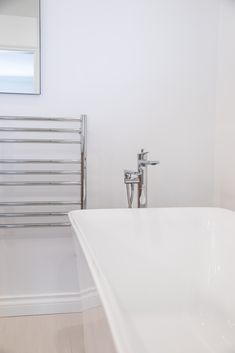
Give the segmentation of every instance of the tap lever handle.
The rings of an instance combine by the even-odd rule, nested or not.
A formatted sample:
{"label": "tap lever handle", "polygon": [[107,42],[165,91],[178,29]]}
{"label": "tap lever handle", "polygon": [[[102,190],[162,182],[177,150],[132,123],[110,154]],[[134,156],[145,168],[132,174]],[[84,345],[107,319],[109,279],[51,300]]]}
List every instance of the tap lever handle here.
{"label": "tap lever handle", "polygon": [[149,152],[145,151],[144,152],[144,148],[143,150],[142,148],[140,153],[138,153],[138,159],[141,159],[145,157]]}

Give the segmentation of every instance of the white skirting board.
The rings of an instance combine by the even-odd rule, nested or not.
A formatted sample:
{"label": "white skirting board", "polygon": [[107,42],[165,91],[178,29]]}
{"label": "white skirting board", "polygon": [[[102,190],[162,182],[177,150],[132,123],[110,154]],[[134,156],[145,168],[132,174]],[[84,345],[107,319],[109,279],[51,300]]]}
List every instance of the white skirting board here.
{"label": "white skirting board", "polygon": [[99,304],[98,296],[95,288],[91,288],[84,290],[77,293],[56,293],[44,294],[28,296],[29,295],[21,296],[12,296],[0,297],[0,316],[12,316],[35,315],[54,314],[67,313],[82,312],[86,308],[92,308],[98,306]]}

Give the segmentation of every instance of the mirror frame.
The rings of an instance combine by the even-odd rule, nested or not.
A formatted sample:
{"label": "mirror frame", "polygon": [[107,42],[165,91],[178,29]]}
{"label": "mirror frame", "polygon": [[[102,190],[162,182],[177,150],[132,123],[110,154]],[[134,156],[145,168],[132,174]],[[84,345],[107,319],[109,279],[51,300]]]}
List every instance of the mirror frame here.
{"label": "mirror frame", "polygon": [[37,54],[38,62],[38,69],[37,67],[38,73],[38,86],[36,91],[32,93],[30,92],[8,92],[0,91],[0,95],[4,94],[4,95],[8,94],[12,95],[31,95],[29,96],[41,95],[41,77],[42,79],[41,70],[41,0],[37,0],[38,2],[38,23],[37,27],[38,31],[37,35],[38,41],[38,56]]}

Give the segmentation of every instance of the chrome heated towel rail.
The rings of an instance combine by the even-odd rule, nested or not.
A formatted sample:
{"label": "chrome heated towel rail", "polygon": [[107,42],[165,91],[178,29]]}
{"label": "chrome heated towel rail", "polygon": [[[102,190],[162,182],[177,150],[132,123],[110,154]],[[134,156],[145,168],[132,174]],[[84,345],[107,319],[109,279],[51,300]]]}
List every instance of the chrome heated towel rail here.
{"label": "chrome heated towel rail", "polygon": [[[4,116],[0,117],[0,178],[0,195],[10,195],[10,200],[0,199],[0,229],[13,228],[68,227],[71,224],[67,221],[43,221],[49,217],[67,217],[68,212],[63,208],[70,207],[79,207],[82,209],[86,208],[86,152],[87,120],[87,116],[82,114],[80,118],[50,118],[28,117],[18,117]],[[12,196],[15,191],[11,192],[11,187],[43,187],[45,193],[55,186],[70,187],[72,186],[76,188],[73,199],[65,200],[52,200],[32,199],[26,200],[18,197],[17,200],[12,201]],[[50,158],[37,158],[42,144],[46,146],[54,146],[55,149],[58,144],[67,145],[77,145],[75,156],[59,158],[52,157]],[[17,158],[14,153],[11,155],[10,149],[3,148],[8,144],[20,145],[25,144],[31,158]],[[30,148],[32,144],[38,146],[38,150],[35,156]],[[57,177],[67,177],[73,177],[73,180],[58,180]],[[32,196],[39,193],[38,188],[29,193]],[[15,220],[13,222],[1,222],[6,219]],[[45,169],[39,169],[40,164],[46,166]],[[26,211],[21,209],[26,207],[31,209]],[[52,126],[44,127],[45,122]],[[40,219],[40,221],[32,221],[33,218]],[[26,219],[22,222],[16,221],[18,219]],[[3,158],[3,154],[7,154],[7,158]],[[32,136],[36,134],[36,138]],[[21,135],[19,139],[19,132]]]}

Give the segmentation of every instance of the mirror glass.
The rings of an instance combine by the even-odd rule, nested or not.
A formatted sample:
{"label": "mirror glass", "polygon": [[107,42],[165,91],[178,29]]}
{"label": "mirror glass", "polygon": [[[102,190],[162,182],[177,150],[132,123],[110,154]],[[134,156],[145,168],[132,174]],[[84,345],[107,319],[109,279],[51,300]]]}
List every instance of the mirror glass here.
{"label": "mirror glass", "polygon": [[0,93],[40,94],[40,0],[0,0]]}

